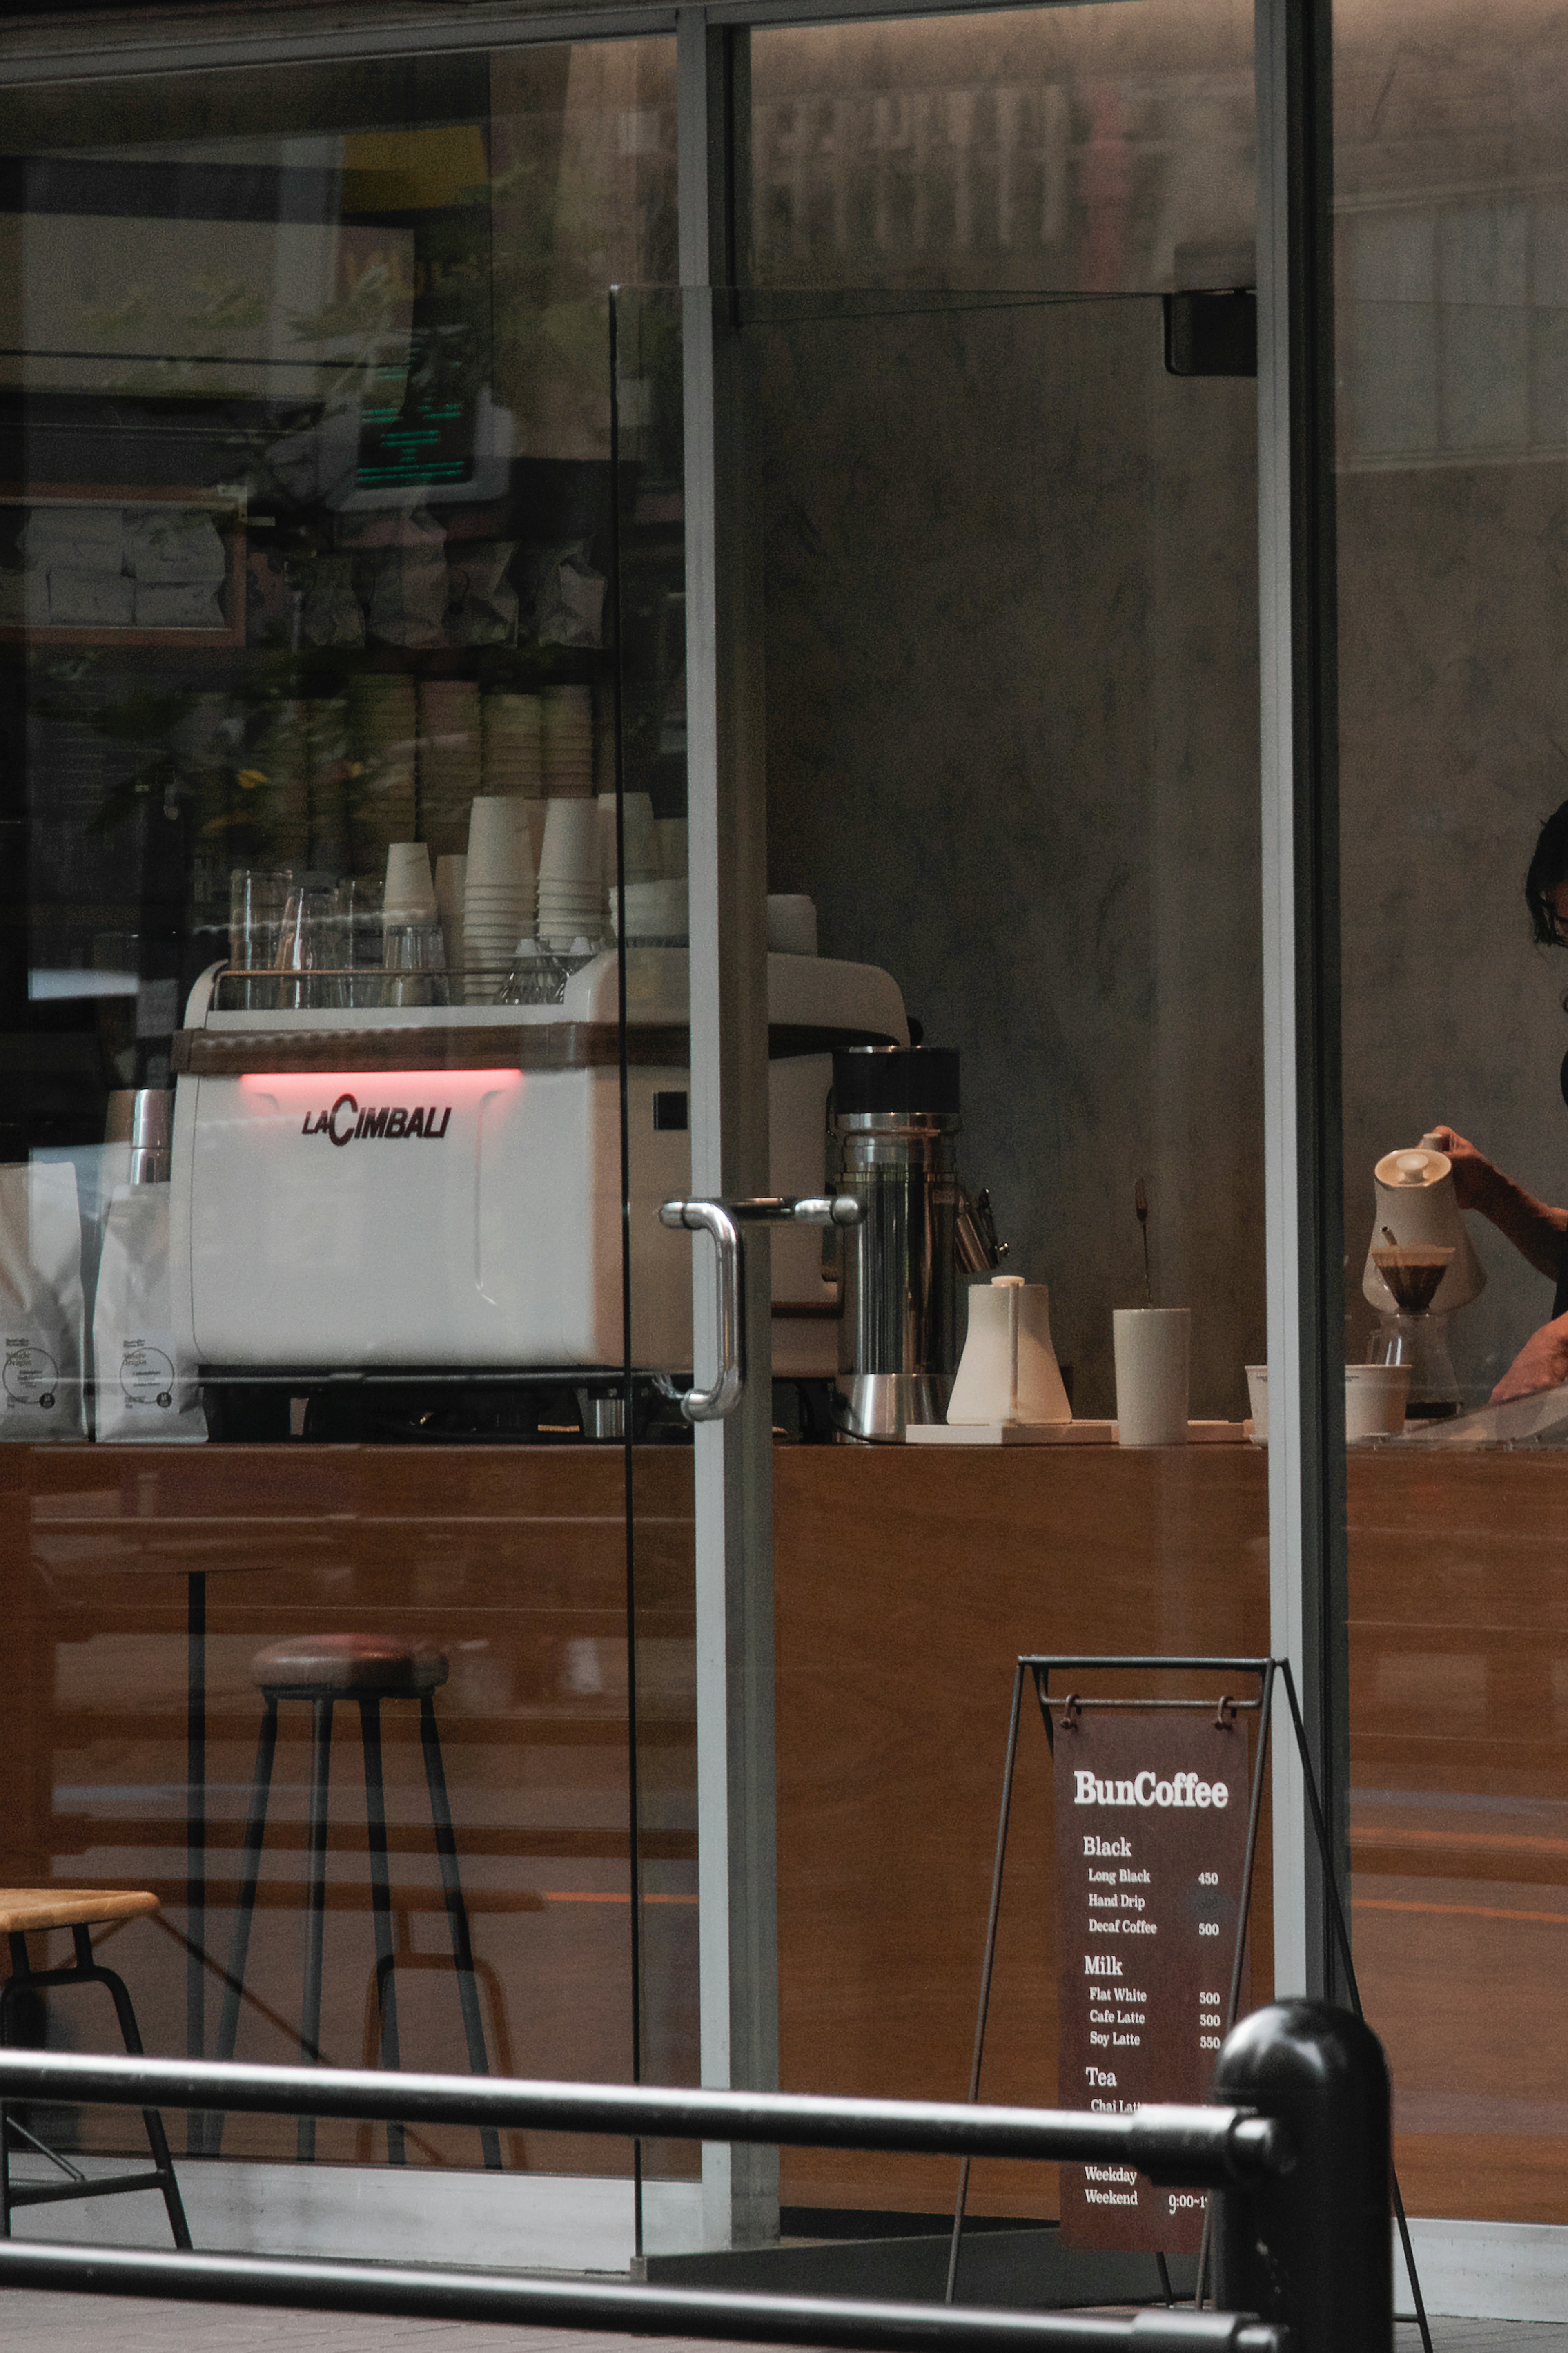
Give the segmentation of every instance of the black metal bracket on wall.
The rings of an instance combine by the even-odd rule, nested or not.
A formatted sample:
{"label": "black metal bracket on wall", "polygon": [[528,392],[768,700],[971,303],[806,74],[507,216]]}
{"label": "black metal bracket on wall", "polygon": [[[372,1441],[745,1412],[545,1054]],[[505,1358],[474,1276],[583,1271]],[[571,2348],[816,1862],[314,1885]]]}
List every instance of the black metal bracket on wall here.
{"label": "black metal bracket on wall", "polygon": [[[1226,2036],[1236,2024],[1239,2008],[1276,1683],[1285,1691],[1340,1962],[1354,2015],[1364,2022],[1344,1906],[1291,1664],[1289,1659],[1203,1656],[1021,1654],[1016,1662],[968,2096],[972,2104],[979,2100],[1025,1684],[1032,1677],[1047,1742],[1055,1752],[1048,1683],[1053,1670],[1096,1674],[1175,1672],[1254,1677],[1258,1697],[1238,1702],[1225,1691],[1215,1698],[1143,1696],[1074,1697],[1075,1706],[1128,1712],[1238,1709],[1258,1714],[1258,1729],[1250,1785],[1243,1880],[1225,2023]],[[1434,2352],[1402,2194],[1391,2166],[1392,2200],[1425,2353]],[[955,2301],[972,2159],[963,2158],[952,2226],[945,2302]],[[1205,2214],[1195,2302],[1201,2307],[1205,2299],[1210,2227]]]}

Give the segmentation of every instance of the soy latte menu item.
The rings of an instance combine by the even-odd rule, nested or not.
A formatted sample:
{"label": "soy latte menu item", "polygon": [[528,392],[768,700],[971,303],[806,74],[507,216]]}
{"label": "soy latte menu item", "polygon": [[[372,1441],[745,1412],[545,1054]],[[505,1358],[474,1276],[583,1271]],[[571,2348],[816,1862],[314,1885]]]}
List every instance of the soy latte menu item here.
{"label": "soy latte menu item", "polygon": [[[1248,1745],[1244,1718],[1222,1729],[1208,1713],[1092,1712],[1065,1721],[1055,1714],[1058,2098],[1062,2106],[1120,2114],[1149,2102],[1205,2102],[1223,2031],[1243,1881],[1248,1797]],[[1206,2200],[1202,2190],[1155,2187],[1128,2167],[1065,2165],[1060,2172],[1062,2242],[1078,2248],[1196,2252]]]}

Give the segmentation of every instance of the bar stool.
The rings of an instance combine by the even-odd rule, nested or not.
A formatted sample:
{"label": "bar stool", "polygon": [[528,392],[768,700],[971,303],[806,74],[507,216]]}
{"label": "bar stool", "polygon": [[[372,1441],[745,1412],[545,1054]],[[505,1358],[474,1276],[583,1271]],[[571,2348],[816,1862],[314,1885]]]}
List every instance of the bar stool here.
{"label": "bar stool", "polygon": [[[94,1962],[89,1928],[159,1912],[160,1899],[151,1893],[92,1890],[0,1888],[0,1930],[8,1936],[12,1972],[0,1993],[0,2045],[15,2047],[12,2027],[14,2009],[25,1994],[74,1986],[100,1985],[110,1990],[127,2053],[142,2056],[143,2048],[130,1994],[121,1976]],[[10,2237],[13,2209],[63,2200],[121,2194],[154,2188],[162,2192],[176,2248],[188,2251],[192,2242],[162,2120],[155,2109],[142,2111],[153,2166],[150,2172],[89,2180],[38,2141],[33,2145],[73,2178],[63,2184],[11,2184],[10,2136],[24,2129],[7,2120],[4,2103],[0,2103],[0,2235]],[[76,1957],[70,1967],[34,1971],[27,1957],[26,1933],[70,1927]]]}
{"label": "bar stool", "polygon": [[[280,1641],[256,1654],[249,1670],[265,1700],[246,1839],[239,1902],[217,2038],[217,2056],[228,2061],[234,2054],[276,1745],[279,1704],[284,1701],[308,1702],[312,1711],[305,1953],[300,2043],[307,2061],[320,2064],[330,1760],[333,1710],[340,1700],[358,1706],[363,1754],[381,2064],[396,2071],[399,2058],[380,1719],[383,1700],[418,1700],[422,1752],[470,2068],[476,2075],[489,2073],[472,1952],[432,1694],[448,1675],[447,1659],[440,1651],[375,1634],[326,1635]],[[305,2162],[315,2158],[315,2118],[302,2116],[298,2121],[298,2155]],[[499,2135],[493,2127],[480,2127],[484,2163],[492,2169],[500,2167]],[[405,2162],[404,2127],[388,2123],[388,2158]]]}

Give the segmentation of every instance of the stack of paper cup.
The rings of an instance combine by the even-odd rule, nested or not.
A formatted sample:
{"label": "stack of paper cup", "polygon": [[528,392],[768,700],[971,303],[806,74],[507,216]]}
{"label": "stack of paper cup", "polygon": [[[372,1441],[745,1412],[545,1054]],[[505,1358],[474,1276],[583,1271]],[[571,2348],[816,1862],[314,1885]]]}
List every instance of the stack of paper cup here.
{"label": "stack of paper cup", "polygon": [[418,689],[419,738],[419,827],[421,837],[438,852],[461,853],[467,836],[468,805],[479,790],[481,776],[480,698],[478,684],[463,680],[434,679],[421,681]]}
{"label": "stack of paper cup", "polygon": [[688,889],[684,877],[627,884],[625,892],[626,934],[628,944],[641,942],[675,945],[686,943],[689,938]]}
{"label": "stack of paper cup", "polygon": [[[660,849],[649,795],[634,791],[625,795],[623,819],[626,881],[628,885],[658,880],[663,873]],[[602,873],[606,891],[614,892],[616,882],[616,796],[612,792],[598,795]]]}
{"label": "stack of paper cup", "polygon": [[587,686],[557,685],[545,688],[542,699],[542,749],[544,795],[549,799],[591,796],[594,788],[594,755],[592,691]]}
{"label": "stack of paper cup", "polygon": [[436,872],[436,899],[443,936],[447,974],[460,976],[465,965],[465,899],[468,861],[466,854],[448,854],[437,858]]}
{"label": "stack of paper cup", "polygon": [[594,798],[552,797],[548,802],[538,881],[537,935],[549,945],[568,946],[578,938],[598,939],[603,934],[605,921],[599,834],[599,809]]}
{"label": "stack of paper cup", "polygon": [[472,1002],[492,1002],[498,997],[512,964],[520,939],[533,929],[534,876],[526,802],[516,797],[479,797],[472,802],[463,900],[463,946],[466,997]]}
{"label": "stack of paper cup", "polygon": [[428,850],[422,842],[395,842],[388,846],[384,901],[384,917],[387,923],[422,923],[435,920],[437,911]]}
{"label": "stack of paper cup", "polygon": [[482,791],[486,797],[516,796],[537,798],[542,794],[542,707],[539,696],[499,691],[485,696],[482,706]]}
{"label": "stack of paper cup", "polygon": [[369,871],[380,868],[390,842],[413,839],[416,825],[416,765],[417,704],[415,681],[400,674],[364,673],[353,676],[348,686],[349,755],[358,770],[351,786],[351,831],[355,871]]}

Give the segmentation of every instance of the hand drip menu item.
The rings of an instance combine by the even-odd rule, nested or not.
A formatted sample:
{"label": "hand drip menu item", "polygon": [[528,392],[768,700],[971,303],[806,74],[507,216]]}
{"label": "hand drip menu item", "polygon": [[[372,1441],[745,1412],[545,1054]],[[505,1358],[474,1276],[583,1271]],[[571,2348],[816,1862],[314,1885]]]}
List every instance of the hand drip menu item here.
{"label": "hand drip menu item", "polygon": [[[1240,1723],[1219,1727],[1211,1714],[1092,1713],[1054,1720],[1057,1894],[1058,2100],[1066,2107],[1119,2114],[1151,2102],[1206,2101],[1224,2023],[1244,1874],[1248,1793],[1247,1737]],[[1060,2173],[1062,2241],[1068,2246],[1184,2253],[1199,2248],[1205,2197],[1200,2190],[1154,2186],[1128,2168],[1064,2165]]]}

